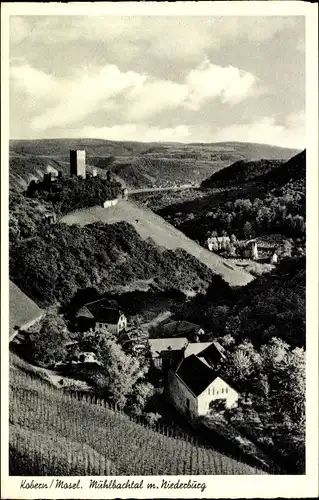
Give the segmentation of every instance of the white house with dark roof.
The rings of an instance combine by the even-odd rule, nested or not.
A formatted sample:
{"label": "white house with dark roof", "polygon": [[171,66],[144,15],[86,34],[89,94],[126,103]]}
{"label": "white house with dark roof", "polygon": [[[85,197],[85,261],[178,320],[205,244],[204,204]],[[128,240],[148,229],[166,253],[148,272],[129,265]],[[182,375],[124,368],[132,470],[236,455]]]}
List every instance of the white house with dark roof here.
{"label": "white house with dark roof", "polygon": [[236,405],[239,397],[239,392],[225,376],[222,371],[222,364],[226,358],[222,350],[218,356],[219,348],[219,344],[216,345],[212,344],[196,354],[189,354],[181,360],[176,369],[169,372],[167,392],[175,407],[190,420],[195,421],[199,416],[204,416],[210,412],[211,404],[217,400],[222,400],[226,408],[230,408]]}
{"label": "white house with dark roof", "polygon": [[121,309],[115,304],[105,299],[101,299],[85,304],[76,311],[75,316],[75,322],[77,327],[82,331],[86,331],[92,328],[101,327],[105,327],[111,333],[118,334],[127,327],[127,318]]}

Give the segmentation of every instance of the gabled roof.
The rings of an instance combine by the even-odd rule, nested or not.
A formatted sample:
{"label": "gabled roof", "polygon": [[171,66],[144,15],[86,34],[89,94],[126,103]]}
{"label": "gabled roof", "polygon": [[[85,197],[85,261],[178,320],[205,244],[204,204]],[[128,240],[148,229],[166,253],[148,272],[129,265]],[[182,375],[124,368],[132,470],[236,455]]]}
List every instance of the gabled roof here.
{"label": "gabled roof", "polygon": [[38,307],[36,303],[31,300],[17,285],[10,281],[9,284],[9,320],[10,336],[16,327],[20,328],[35,320],[39,318],[40,319],[44,313],[44,311]]}
{"label": "gabled roof", "polygon": [[173,351],[181,351],[186,345],[188,341],[187,338],[179,337],[181,338],[163,338],[149,339],[149,343],[151,352],[153,358],[159,357],[161,352],[170,350]]}
{"label": "gabled roof", "polygon": [[206,359],[195,355],[191,355],[182,361],[175,373],[195,396],[199,396],[215,379],[219,377],[238,393],[239,391],[234,386],[232,382],[228,383],[228,378],[224,375],[222,370],[215,369],[208,363]]}
{"label": "gabled roof", "polygon": [[181,320],[183,321],[171,321],[166,323],[162,325],[162,328],[165,333],[166,334],[172,337],[180,335],[185,335],[185,334],[193,332],[197,333],[202,327],[196,324],[187,321]]}
{"label": "gabled roof", "polygon": [[195,343],[189,343],[186,348],[184,354],[184,356],[185,358],[190,356],[194,354],[195,355],[197,355],[212,345],[212,342],[199,342]]}
{"label": "gabled roof", "polygon": [[[102,323],[111,324],[117,324],[122,313],[119,310],[111,308],[107,308],[103,306],[101,306],[98,310],[94,312],[94,316],[96,320]],[[90,310],[92,311],[91,307]]]}
{"label": "gabled roof", "polygon": [[91,319],[94,319],[94,317],[93,315],[86,306],[82,306],[77,312],[75,316],[77,317],[75,318],[83,317]]}
{"label": "gabled roof", "polygon": [[218,376],[217,372],[212,368],[204,361],[198,357],[193,354],[183,360],[179,366],[176,372],[178,376],[190,390],[195,396],[199,396]]}
{"label": "gabled roof", "polygon": [[92,319],[95,319],[95,321],[107,324],[117,324],[120,318],[123,313],[117,306],[116,301],[109,301],[105,299],[101,299],[85,304],[76,312],[76,317],[84,317]]}
{"label": "gabled roof", "polygon": [[211,362],[215,362],[221,359],[225,359],[226,357],[226,352],[219,342],[214,340],[214,341],[210,343],[210,345],[201,351],[200,354],[203,357],[207,360],[211,360]]}

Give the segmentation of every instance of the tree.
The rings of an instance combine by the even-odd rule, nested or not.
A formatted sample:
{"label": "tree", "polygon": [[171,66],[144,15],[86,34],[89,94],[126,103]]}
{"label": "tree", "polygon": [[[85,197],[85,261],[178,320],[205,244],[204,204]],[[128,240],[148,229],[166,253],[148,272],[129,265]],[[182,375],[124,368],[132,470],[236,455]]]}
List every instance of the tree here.
{"label": "tree", "polygon": [[101,333],[97,332],[98,341],[97,345],[92,346],[92,351],[96,353],[97,359],[101,362],[102,366],[101,372],[97,379],[93,378],[93,382],[97,384],[100,393],[111,401],[125,407],[127,397],[131,394],[133,388],[137,381],[143,378],[147,369],[147,365],[141,365],[140,360],[132,356],[125,353],[120,345],[113,339],[106,336]]}
{"label": "tree", "polygon": [[64,320],[54,311],[49,311],[41,321],[29,330],[29,337],[31,357],[32,361],[37,364],[45,367],[54,366],[56,362],[64,361],[66,357],[66,353],[65,344],[68,339],[68,334]]}
{"label": "tree", "polygon": [[212,400],[209,405],[209,409],[210,409],[212,413],[219,413],[225,411],[226,406],[226,402],[225,399],[220,398],[218,399]]}
{"label": "tree", "polygon": [[252,204],[250,200],[251,199],[237,199],[234,203],[234,208],[239,211],[248,212],[248,213],[251,212],[252,208]]}
{"label": "tree", "polygon": [[147,382],[137,382],[134,386],[131,393],[128,398],[126,405],[129,413],[137,416],[142,414],[146,406],[150,399],[154,394],[154,387],[151,383]]}
{"label": "tree", "polygon": [[283,246],[282,253],[282,257],[291,257],[292,249],[292,244],[287,240],[285,240]]}
{"label": "tree", "polygon": [[253,231],[252,224],[248,221],[244,223],[243,232],[245,239],[248,239],[252,237],[253,235]]}

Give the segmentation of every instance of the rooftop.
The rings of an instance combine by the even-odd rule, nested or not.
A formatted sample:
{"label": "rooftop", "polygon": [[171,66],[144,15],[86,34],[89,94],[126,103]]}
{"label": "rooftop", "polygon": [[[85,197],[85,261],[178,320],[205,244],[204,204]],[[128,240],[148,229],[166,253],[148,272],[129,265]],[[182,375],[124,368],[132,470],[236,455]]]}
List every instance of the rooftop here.
{"label": "rooftop", "polygon": [[165,333],[166,334],[172,336],[185,335],[185,334],[194,332],[197,333],[201,328],[202,327],[198,325],[187,321],[181,320],[183,321],[171,321],[166,323],[162,325],[162,328]]}
{"label": "rooftop", "polygon": [[212,368],[202,359],[192,354],[183,360],[179,366],[176,372],[179,377],[192,392],[195,396],[199,396],[218,376],[217,372]]}
{"label": "rooftop", "polygon": [[90,319],[94,319],[99,322],[103,323],[116,324],[118,323],[120,317],[123,313],[120,309],[115,301],[110,301],[106,299],[101,299],[84,304],[77,312],[76,315],[77,318],[81,317],[85,317]]}
{"label": "rooftop", "polygon": [[190,356],[193,355],[197,355],[212,345],[212,342],[198,342],[196,343],[190,343],[188,344],[186,349],[184,355],[185,358]]}
{"label": "rooftop", "polygon": [[181,337],[179,338],[165,338],[149,339],[149,343],[151,352],[153,358],[159,357],[160,353],[163,351],[169,351],[167,350],[177,351],[182,350],[184,346],[186,346],[188,341],[186,337]]}
{"label": "rooftop", "polygon": [[183,360],[176,371],[176,373],[179,377],[195,396],[199,396],[218,376],[225,381],[229,386],[236,390],[231,382],[230,384],[221,370],[214,369],[207,361],[205,358],[194,355],[191,355]]}

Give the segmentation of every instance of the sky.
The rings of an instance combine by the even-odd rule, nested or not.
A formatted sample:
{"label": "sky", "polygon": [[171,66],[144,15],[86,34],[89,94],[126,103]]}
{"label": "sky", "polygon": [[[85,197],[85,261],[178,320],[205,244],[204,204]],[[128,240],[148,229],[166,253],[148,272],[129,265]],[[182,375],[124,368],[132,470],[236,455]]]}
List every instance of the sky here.
{"label": "sky", "polygon": [[305,145],[305,21],[301,16],[177,17],[66,16],[10,16],[10,139],[63,138],[96,138],[109,140],[203,142],[236,141],[262,143],[302,149]]}

